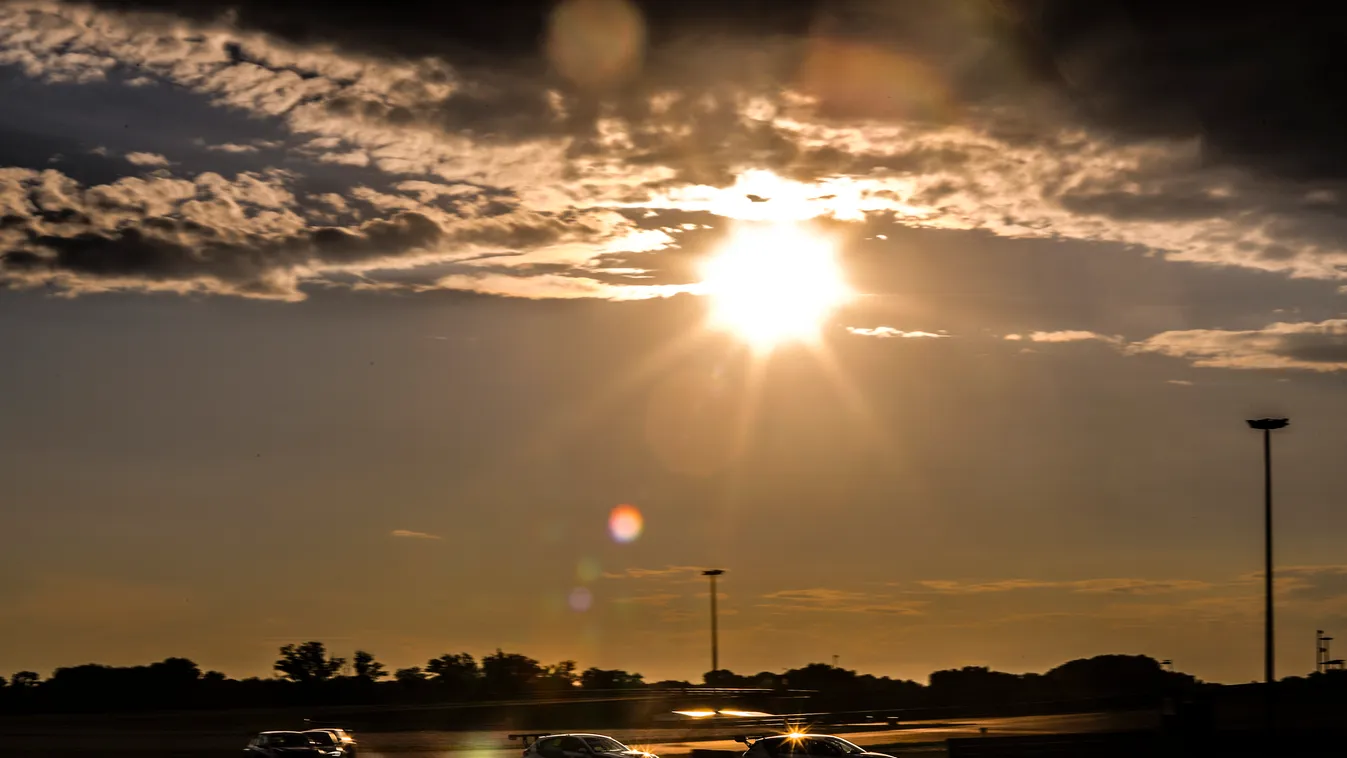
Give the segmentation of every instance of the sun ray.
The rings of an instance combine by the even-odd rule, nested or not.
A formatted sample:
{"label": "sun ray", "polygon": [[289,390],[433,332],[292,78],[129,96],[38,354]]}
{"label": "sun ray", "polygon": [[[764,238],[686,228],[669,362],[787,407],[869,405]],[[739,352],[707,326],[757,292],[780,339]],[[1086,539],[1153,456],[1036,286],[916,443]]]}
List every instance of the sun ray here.
{"label": "sun ray", "polygon": [[558,412],[539,426],[523,449],[533,451],[543,451],[560,444],[590,424],[598,417],[623,402],[645,382],[659,376],[683,360],[696,353],[699,343],[703,343],[705,335],[691,330],[657,349],[622,373],[614,376],[593,391],[585,400]]}

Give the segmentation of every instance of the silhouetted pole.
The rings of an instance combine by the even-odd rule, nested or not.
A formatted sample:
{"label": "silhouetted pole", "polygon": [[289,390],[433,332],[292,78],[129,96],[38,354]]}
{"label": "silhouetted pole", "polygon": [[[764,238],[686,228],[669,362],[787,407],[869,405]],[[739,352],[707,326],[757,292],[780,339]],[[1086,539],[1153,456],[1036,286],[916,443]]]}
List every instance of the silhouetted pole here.
{"label": "silhouetted pole", "polygon": [[719,671],[718,658],[717,600],[716,578],[724,574],[724,570],[715,569],[703,571],[703,576],[709,577],[710,585],[711,635],[712,673]]}
{"label": "silhouetted pole", "polygon": [[1267,691],[1269,725],[1272,719],[1272,689],[1275,679],[1273,575],[1273,548],[1271,431],[1284,428],[1289,424],[1289,420],[1282,418],[1266,418],[1246,421],[1250,427],[1263,432],[1264,487],[1265,567],[1265,615],[1264,646],[1264,675]]}

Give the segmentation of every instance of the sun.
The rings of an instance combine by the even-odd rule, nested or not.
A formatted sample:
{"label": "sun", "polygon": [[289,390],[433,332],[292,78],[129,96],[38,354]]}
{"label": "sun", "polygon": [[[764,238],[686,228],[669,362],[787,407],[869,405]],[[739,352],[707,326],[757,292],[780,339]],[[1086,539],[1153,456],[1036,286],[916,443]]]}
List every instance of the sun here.
{"label": "sun", "polygon": [[767,350],[789,341],[810,342],[816,340],[823,325],[834,310],[849,299],[851,291],[844,279],[833,242],[789,223],[766,226],[744,226],[735,231],[724,247],[709,259],[703,268],[701,291],[711,298],[710,322],[715,327],[732,332],[758,350]]}

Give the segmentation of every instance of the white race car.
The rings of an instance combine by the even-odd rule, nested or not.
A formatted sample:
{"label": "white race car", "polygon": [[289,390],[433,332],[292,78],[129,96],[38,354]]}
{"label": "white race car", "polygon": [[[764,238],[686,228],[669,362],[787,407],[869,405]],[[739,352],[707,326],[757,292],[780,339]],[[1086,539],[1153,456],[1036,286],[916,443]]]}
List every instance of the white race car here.
{"label": "white race car", "polygon": [[633,749],[606,735],[577,733],[572,734],[524,735],[511,735],[525,740],[526,745],[522,758],[659,758],[651,753]]}
{"label": "white race car", "polygon": [[741,738],[737,740],[748,744],[748,749],[743,754],[744,758],[892,758],[886,754],[870,752],[842,738],[829,735],[793,733],[759,738]]}

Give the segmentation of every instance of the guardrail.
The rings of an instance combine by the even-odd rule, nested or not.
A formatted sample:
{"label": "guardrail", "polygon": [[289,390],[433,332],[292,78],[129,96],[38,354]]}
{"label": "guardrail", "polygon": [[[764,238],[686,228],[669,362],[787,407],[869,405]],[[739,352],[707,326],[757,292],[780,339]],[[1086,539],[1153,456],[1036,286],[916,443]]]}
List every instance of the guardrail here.
{"label": "guardrail", "polygon": [[1347,732],[1342,729],[1280,729],[1271,731],[1249,728],[1174,736],[1157,730],[1144,731],[954,738],[947,740],[948,758],[1114,758],[1206,758],[1213,755],[1222,758],[1314,758],[1343,755],[1347,746]]}
{"label": "guardrail", "polygon": [[1160,735],[1152,731],[1131,731],[1127,732],[952,738],[947,740],[948,758],[1054,758],[1133,758],[1163,755]]}

